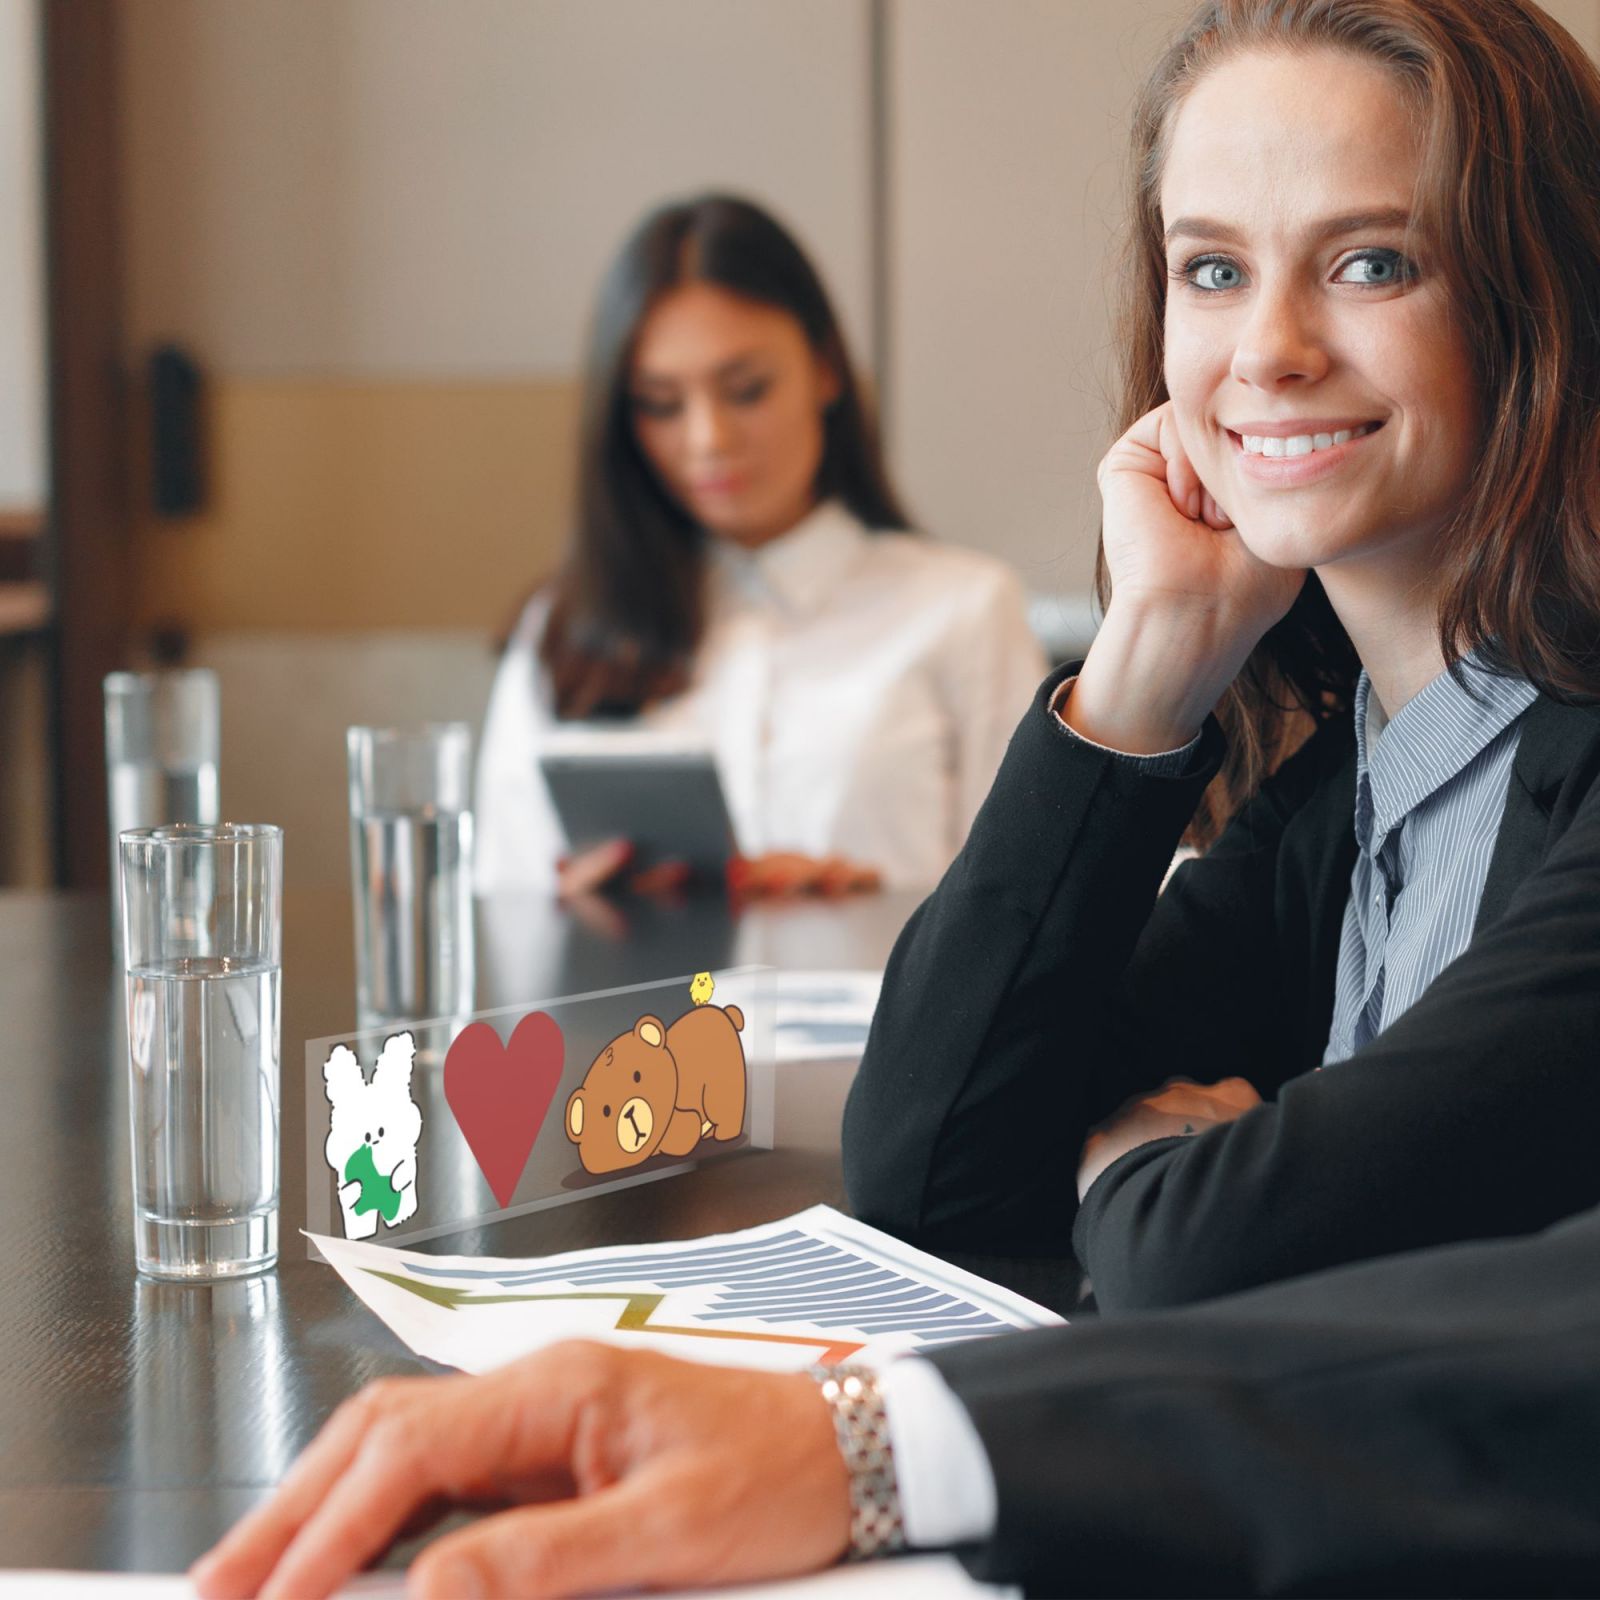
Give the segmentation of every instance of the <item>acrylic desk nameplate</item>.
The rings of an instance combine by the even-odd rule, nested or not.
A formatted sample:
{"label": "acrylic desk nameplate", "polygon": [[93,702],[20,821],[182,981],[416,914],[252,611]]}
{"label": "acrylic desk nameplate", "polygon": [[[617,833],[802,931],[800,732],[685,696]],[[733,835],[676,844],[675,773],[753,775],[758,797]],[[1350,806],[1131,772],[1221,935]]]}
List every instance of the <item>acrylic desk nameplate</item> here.
{"label": "acrylic desk nameplate", "polygon": [[666,1178],[702,1163],[773,1145],[776,975],[768,968],[737,967],[452,1017],[399,1022],[308,1041],[305,1050],[307,1231],[377,1244],[411,1244],[600,1193]]}

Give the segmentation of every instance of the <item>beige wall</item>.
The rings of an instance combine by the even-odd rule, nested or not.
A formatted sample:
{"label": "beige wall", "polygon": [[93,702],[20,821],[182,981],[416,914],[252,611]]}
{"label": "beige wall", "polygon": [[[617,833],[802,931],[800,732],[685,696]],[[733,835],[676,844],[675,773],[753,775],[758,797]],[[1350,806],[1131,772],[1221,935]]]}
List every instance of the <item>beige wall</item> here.
{"label": "beige wall", "polygon": [[647,205],[690,188],[728,186],[762,195],[796,226],[827,270],[853,335],[868,337],[867,14],[864,0],[393,0],[121,0],[127,153],[128,333],[133,352],[162,336],[182,337],[209,366],[229,375],[405,377],[569,376],[576,366],[596,276],[627,228]]}
{"label": "beige wall", "polygon": [[1569,30],[1593,58],[1600,59],[1600,0],[1542,0],[1543,9]]}
{"label": "beige wall", "polygon": [[990,548],[1015,562],[1034,591],[1072,592],[1090,583],[1097,511],[1093,467],[1104,447],[1110,248],[1117,217],[1127,110],[1139,75],[1174,23],[1190,9],[1188,0],[1118,0],[1112,4],[1025,0],[976,5],[967,0],[891,0],[894,126],[892,446],[908,494],[926,523],[950,537]]}
{"label": "beige wall", "polygon": [[574,379],[384,380],[219,376],[210,382],[205,411],[212,479],[204,510],[177,520],[141,513],[135,615],[146,625],[174,621],[202,631],[257,629],[342,633],[389,628],[501,630],[518,600],[556,560],[571,504],[577,393]]}
{"label": "beige wall", "polygon": [[626,230],[650,203],[697,188],[720,185],[759,195],[796,226],[824,268],[858,347],[869,341],[868,8],[859,0],[363,0],[123,0],[121,22],[128,365],[134,383],[153,342],[178,339],[205,370],[210,500],[201,516],[162,522],[139,510],[137,621],[217,628],[499,627],[510,602],[547,570],[564,540],[570,507],[575,379],[595,281]]}

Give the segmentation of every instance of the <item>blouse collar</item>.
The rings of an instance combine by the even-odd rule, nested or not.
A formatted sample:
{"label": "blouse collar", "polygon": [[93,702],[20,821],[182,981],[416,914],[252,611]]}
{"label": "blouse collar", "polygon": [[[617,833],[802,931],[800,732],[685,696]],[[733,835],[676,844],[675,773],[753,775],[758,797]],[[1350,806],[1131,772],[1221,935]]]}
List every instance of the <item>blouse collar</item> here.
{"label": "blouse collar", "polygon": [[858,560],[868,535],[861,523],[838,500],[823,501],[790,530],[750,552],[729,540],[713,536],[713,563],[738,588],[749,595],[772,600],[791,613],[804,614],[818,609],[843,575]]}

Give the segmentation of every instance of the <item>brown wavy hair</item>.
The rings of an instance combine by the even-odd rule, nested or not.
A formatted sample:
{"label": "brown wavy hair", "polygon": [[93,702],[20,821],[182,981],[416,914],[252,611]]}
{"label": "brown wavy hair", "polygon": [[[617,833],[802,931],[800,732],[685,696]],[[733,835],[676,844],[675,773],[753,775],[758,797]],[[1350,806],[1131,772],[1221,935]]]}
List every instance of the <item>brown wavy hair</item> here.
{"label": "brown wavy hair", "polygon": [[791,314],[838,383],[838,394],[824,413],[822,455],[814,488],[818,499],[836,498],[873,533],[905,531],[909,523],[884,469],[875,417],[850,361],[842,329],[820,277],[794,237],[765,209],[735,195],[710,193],[662,206],[643,218],[625,242],[602,281],[590,336],[581,409],[576,527],[567,558],[551,585],[551,610],[538,649],[559,717],[626,716],[683,688],[704,629],[705,534],[652,470],[636,439],[629,400],[629,369],[639,328],[651,309],[672,289],[691,282],[708,283]]}
{"label": "brown wavy hair", "polygon": [[[1445,662],[1452,671],[1474,649],[1492,669],[1524,676],[1550,697],[1569,703],[1600,698],[1600,72],[1570,35],[1530,0],[1205,0],[1156,64],[1136,103],[1132,137],[1132,211],[1120,322],[1120,432],[1167,398],[1163,367],[1163,311],[1167,281],[1158,188],[1174,114],[1196,82],[1219,63],[1244,51],[1338,49],[1375,62],[1393,75],[1420,121],[1423,153],[1416,219],[1436,247],[1454,313],[1470,331],[1484,423],[1477,468],[1438,545],[1445,580],[1437,624]],[[1217,711],[1229,738],[1229,757],[1195,819],[1190,837],[1204,845],[1311,725],[1348,709],[1360,663],[1314,572],[1290,612],[1262,638]],[[1095,575],[1102,606],[1110,601],[1103,547]]]}

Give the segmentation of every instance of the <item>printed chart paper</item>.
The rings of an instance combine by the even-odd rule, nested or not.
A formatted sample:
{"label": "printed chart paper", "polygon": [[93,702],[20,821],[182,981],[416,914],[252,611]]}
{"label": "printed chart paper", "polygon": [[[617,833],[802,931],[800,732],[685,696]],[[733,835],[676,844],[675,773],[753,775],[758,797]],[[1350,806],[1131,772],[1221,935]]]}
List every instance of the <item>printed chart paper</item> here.
{"label": "printed chart paper", "polygon": [[445,1257],[317,1236],[313,1241],[356,1295],[420,1356],[478,1374],[562,1338],[581,1337],[712,1363],[797,1371],[817,1362],[850,1360],[881,1363],[908,1352],[931,1350],[957,1340],[1062,1323],[1051,1311],[821,1205],[775,1223],[685,1242],[580,1251],[540,1258]]}
{"label": "printed chart paper", "polygon": [[882,986],[882,971],[779,971],[776,980],[777,1006],[775,1040],[778,1063],[843,1059],[858,1060],[864,1052],[867,1036]]}

